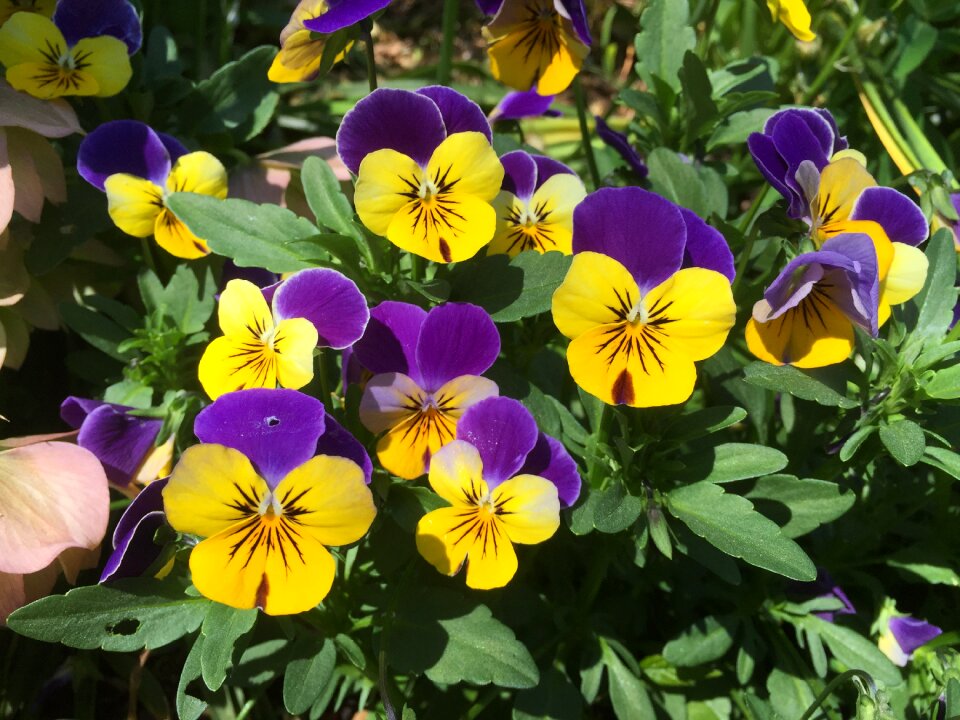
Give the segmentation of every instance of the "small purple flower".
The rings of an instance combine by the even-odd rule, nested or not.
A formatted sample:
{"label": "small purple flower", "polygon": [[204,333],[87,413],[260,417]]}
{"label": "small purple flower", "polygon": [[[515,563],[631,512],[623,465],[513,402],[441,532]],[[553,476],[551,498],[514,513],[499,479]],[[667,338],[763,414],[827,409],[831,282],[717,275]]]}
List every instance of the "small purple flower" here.
{"label": "small purple flower", "polygon": [[305,20],[303,24],[306,29],[320,33],[329,34],[356,24],[388,6],[393,0],[327,0],[326,4],[327,8],[322,14],[312,19]]}
{"label": "small purple flower", "polygon": [[819,567],[815,581],[800,583],[801,582],[791,583],[790,594],[803,600],[820,599],[828,599],[841,601],[842,606],[836,610],[815,612],[814,615],[827,622],[834,622],[837,615],[851,615],[856,614],[856,609],[843,590],[834,580],[830,573]]}
{"label": "small purple flower", "polygon": [[70,396],[63,401],[60,410],[61,418],[74,429],[79,429],[78,445],[92,452],[104,466],[108,478],[113,484],[124,487],[137,477],[147,459],[155,449],[155,442],[162,425],[161,419],[142,417],[130,414],[130,407]]}
{"label": "small purple flower", "polygon": [[748,147],[758,168],[771,185],[789,201],[789,216],[799,219],[807,215],[809,198],[805,197],[804,189],[797,178],[797,172],[804,161],[811,161],[818,171],[822,171],[829,163],[834,154],[849,147],[845,137],[841,137],[834,118],[827,110],[807,108],[791,108],[776,113],[767,120],[762,133],[752,133],[748,139]]}
{"label": "small purple flower", "polygon": [[92,185],[102,191],[106,180],[109,176],[122,173],[146,179],[157,185],[163,186],[171,172],[173,164],[188,151],[177,139],[169,135],[157,132],[144,123],[131,120],[118,120],[101,124],[82,141],[77,158],[77,168],[80,175]]}
{"label": "small purple flower", "polygon": [[549,108],[556,96],[550,95],[540,95],[534,90],[528,91],[513,91],[506,94],[491,112],[488,118],[491,124],[499,120],[517,120],[529,117],[537,117],[541,116],[558,117],[563,113]]}
{"label": "small purple flower", "polygon": [[599,116],[595,116],[596,129],[599,136],[606,144],[617,152],[640,179],[647,177],[649,171],[642,159],[625,135],[614,130]]}
{"label": "small purple flower", "polygon": [[489,315],[481,308],[468,304],[446,303],[427,312],[416,306],[388,300],[374,308],[365,334],[354,346],[355,357],[374,375],[367,383],[360,405],[360,419],[370,432],[384,433],[377,445],[378,456],[383,467],[402,479],[414,479],[426,472],[431,456],[454,437],[458,420],[467,408],[498,393],[497,384],[481,376],[493,364],[500,351],[499,333]]}
{"label": "small purple flower", "polygon": [[889,619],[886,630],[882,632],[879,642],[879,647],[893,663],[901,667],[905,667],[916,650],[943,633],[942,629],[925,621],[909,616],[894,616]]}
{"label": "small purple flower", "polygon": [[124,42],[127,46],[130,56],[138,51],[142,42],[142,30],[139,17],[133,5],[125,0],[59,0],[52,19],[71,47],[82,39],[103,36],[112,36]]}

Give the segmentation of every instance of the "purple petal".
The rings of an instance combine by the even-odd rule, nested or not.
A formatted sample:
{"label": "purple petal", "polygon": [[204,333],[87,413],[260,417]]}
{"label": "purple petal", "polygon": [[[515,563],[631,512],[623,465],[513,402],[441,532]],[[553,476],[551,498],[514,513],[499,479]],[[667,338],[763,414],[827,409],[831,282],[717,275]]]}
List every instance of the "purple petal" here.
{"label": "purple petal", "polygon": [[537,166],[532,156],[523,150],[516,150],[503,155],[500,159],[504,169],[504,177],[501,189],[512,193],[519,198],[528,201],[533,195],[536,189],[538,172]]}
{"label": "purple petal", "polygon": [[328,0],[328,8],[325,13],[316,18],[304,21],[304,27],[315,32],[328,34],[353,25],[387,7],[392,0]]}
{"label": "purple petal", "polygon": [[113,551],[106,564],[100,579],[101,583],[122,578],[139,576],[156,560],[160,553],[160,548],[152,541],[157,529],[165,523],[163,508],[162,491],[169,480],[163,479],[147,485],[133,500],[119,520],[113,536]]}
{"label": "purple petal", "polygon": [[361,100],[344,116],[336,137],[338,154],[347,167],[356,175],[365,156],[377,150],[387,148],[395,150],[410,157],[422,166],[426,166],[434,150],[447,136],[440,108],[426,96],[406,90],[379,88]]}
{"label": "purple petal", "polygon": [[648,169],[639,155],[630,143],[625,135],[614,130],[599,116],[595,116],[596,131],[603,142],[616,151],[636,174],[641,178],[647,177]]}
{"label": "purple petal", "polygon": [[169,152],[160,137],[146,124],[130,120],[118,120],[102,124],[83,139],[78,152],[77,168],[80,175],[91,184],[103,191],[106,177],[119,173],[125,173],[149,180],[162,186],[171,170],[171,160]]}
{"label": "purple petal", "polygon": [[478,306],[464,303],[447,303],[431,309],[423,323],[416,349],[417,362],[423,382],[423,389],[433,392],[452,379],[465,375],[482,375],[495,362],[500,350],[500,337],[495,325],[487,312]]}
{"label": "purple petal", "polygon": [[592,42],[586,15],[586,12],[583,0],[558,0],[557,4],[557,8],[570,19],[573,27],[579,38],[585,45],[590,46]]}
{"label": "purple petal", "polygon": [[[806,209],[801,194],[792,188],[787,186],[784,181],[788,171],[787,164],[777,151],[773,139],[760,133],[750,133],[747,142],[748,148],[758,169],[767,181],[789,202],[791,217],[801,217]],[[795,208],[800,208],[800,214],[794,216]]]}
{"label": "purple petal", "polygon": [[355,351],[355,346],[343,349],[341,356],[341,380],[343,388],[346,389],[349,385],[360,384],[364,382],[364,378],[369,372],[363,365],[358,358]]}
{"label": "purple petal", "polygon": [[566,174],[577,175],[574,171],[565,164],[550,157],[535,154],[531,155],[537,168],[537,177],[536,188],[539,189],[549,178],[559,174]]}
{"label": "purple petal", "polygon": [[928,233],[928,225],[921,208],[907,196],[891,188],[881,187],[871,187],[863,190],[854,205],[851,215],[852,220],[871,220],[880,224],[891,241],[916,246],[926,240]]}
{"label": "purple petal", "polygon": [[488,16],[492,16],[496,14],[503,2],[503,0],[476,0],[476,3],[481,12]]}
{"label": "purple petal", "polygon": [[77,444],[93,453],[103,465],[109,480],[116,485],[124,486],[130,483],[147,456],[151,452],[162,425],[162,420],[131,415],[126,412],[129,408],[108,404],[103,404],[91,412],[83,421],[77,439]]}
{"label": "purple petal", "polygon": [[325,428],[323,434],[319,437],[316,448],[316,454],[340,456],[353,461],[363,469],[366,483],[370,484],[373,468],[371,460],[363,445],[328,412],[325,416]]}
{"label": "purple petal", "polygon": [[325,429],[325,409],[319,400],[294,390],[260,388],[236,391],[222,395],[213,403],[198,414],[194,426],[194,433],[201,442],[220,444],[240,451],[250,459],[270,486],[274,487],[289,472],[314,456],[318,440]]}
{"label": "purple petal", "polygon": [[277,318],[307,318],[316,328],[319,335],[318,345],[342,349],[355,343],[363,334],[369,319],[369,311],[366,304],[366,300],[353,281],[335,270],[323,268],[313,268],[298,272],[284,281],[276,291],[272,301]]}
{"label": "purple petal", "polygon": [[[280,279],[277,274],[261,268],[253,267],[239,267],[231,259],[227,259],[224,263],[222,270],[220,285],[221,289],[225,287],[230,280],[239,279],[247,280],[262,289],[278,283]],[[267,300],[268,303],[272,302],[272,293],[271,298]]]}
{"label": "purple petal", "polygon": [[62,403],[60,407],[60,414],[62,419],[74,429],[79,429],[88,415],[96,409],[106,404],[108,404],[101,401],[73,396],[68,396]]}
{"label": "purple petal", "polygon": [[690,210],[683,208],[679,208],[685,222],[687,234],[682,267],[699,267],[717,271],[725,276],[732,283],[735,276],[735,269],[733,255],[723,235]]}
{"label": "purple petal", "polygon": [[820,108],[813,108],[814,112],[818,114],[823,119],[828,123],[834,136],[833,145],[831,155],[846,149],[849,147],[846,137],[840,135],[838,126],[835,119],[828,110]]}
{"label": "purple petal", "polygon": [[127,46],[129,55],[137,52],[142,43],[142,31],[139,17],[135,8],[125,0],[59,0],[52,19],[55,25],[59,28],[68,44],[72,46],[82,39],[106,35],[112,36],[124,42]]}
{"label": "purple petal", "polygon": [[422,327],[427,317],[427,312],[415,305],[393,301],[386,301],[372,309],[369,322],[363,336],[353,347],[360,364],[374,374],[397,372],[407,375],[419,385],[423,384],[416,358],[416,348]]}
{"label": "purple petal", "polygon": [[156,132],[157,135],[166,149],[170,157],[171,163],[175,163],[177,159],[189,152],[187,148],[176,138],[166,133]]}
{"label": "purple petal", "polygon": [[889,621],[889,629],[897,643],[906,655],[910,655],[923,645],[942,634],[942,629],[923,620],[907,616],[908,617],[892,617]]}
{"label": "purple petal", "polygon": [[838,292],[838,288],[831,288],[828,292],[831,297],[851,320],[870,332],[875,337],[878,331],[879,271],[875,244],[867,234],[846,233],[835,236],[823,244],[821,251],[839,253],[850,259],[854,264],[853,268],[843,274],[850,287],[850,292]]}
{"label": "purple petal", "polygon": [[480,132],[492,143],[492,132],[482,109],[474,102],[462,94],[450,88],[442,86],[429,86],[416,90],[417,94],[427,97],[435,103],[441,112],[447,135],[462,132]]}
{"label": "purple petal", "polygon": [[523,405],[515,400],[503,397],[495,397],[484,400],[469,408],[457,423],[457,439],[465,440],[476,447],[480,454],[483,465],[483,476],[491,489],[516,475],[537,443],[539,433],[533,417]]}
{"label": "purple petal", "polygon": [[535,90],[510,92],[505,95],[490,114],[490,123],[499,120],[517,120],[528,117],[536,117],[544,115],[553,116],[559,116],[561,112],[548,109],[556,96],[550,95],[540,95]]}
{"label": "purple petal", "polygon": [[578,500],[581,487],[581,478],[576,463],[559,441],[540,432],[536,444],[517,474],[531,474],[543,477],[557,486],[559,497],[563,506],[570,507]]}
{"label": "purple petal", "polygon": [[589,251],[605,254],[620,262],[631,274],[639,285],[641,293],[645,293],[670,277],[681,267],[686,237],[686,225],[678,207],[660,196],[636,187],[600,189],[589,195],[575,208],[573,219],[573,253]]}
{"label": "purple petal", "polygon": [[[833,142],[832,133],[827,123],[815,113],[800,115],[801,111],[784,111],[790,113],[779,120],[773,129],[772,138],[777,150],[787,165],[787,170],[781,181],[803,197],[803,190],[796,179],[796,173],[803,161],[808,160],[814,163],[817,169],[821,170],[829,163]],[[801,217],[805,215],[806,207],[797,203],[794,197],[789,211],[792,217]]]}

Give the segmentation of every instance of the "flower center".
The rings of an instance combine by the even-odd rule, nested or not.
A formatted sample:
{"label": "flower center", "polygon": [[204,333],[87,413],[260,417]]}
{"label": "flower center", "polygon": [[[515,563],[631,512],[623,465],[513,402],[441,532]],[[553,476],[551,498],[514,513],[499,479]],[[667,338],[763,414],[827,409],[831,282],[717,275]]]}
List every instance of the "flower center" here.
{"label": "flower center", "polygon": [[436,184],[428,177],[426,177],[421,181],[417,195],[422,200],[425,205],[430,205],[436,195],[438,195],[440,191]]}
{"label": "flower center", "polygon": [[642,296],[630,309],[626,315],[626,319],[630,324],[637,325],[635,324],[646,325],[649,321],[649,314]]}
{"label": "flower center", "polygon": [[498,507],[493,500],[491,493],[488,493],[477,501],[477,519],[484,523],[493,520],[499,513]]}
{"label": "flower center", "polygon": [[257,512],[265,521],[274,521],[283,516],[283,507],[279,499],[275,496],[273,492],[268,492],[261,500]]}

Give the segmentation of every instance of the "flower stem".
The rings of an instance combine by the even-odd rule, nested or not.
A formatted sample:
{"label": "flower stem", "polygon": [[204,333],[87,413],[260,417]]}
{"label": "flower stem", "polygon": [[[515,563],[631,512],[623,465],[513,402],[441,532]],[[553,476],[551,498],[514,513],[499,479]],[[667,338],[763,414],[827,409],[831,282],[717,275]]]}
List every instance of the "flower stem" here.
{"label": "flower stem", "polygon": [[442,28],[443,34],[437,71],[437,82],[441,85],[449,85],[451,77],[454,39],[458,26],[460,0],[444,0],[442,22]]}
{"label": "flower stem", "polygon": [[808,720],[813,714],[834,691],[837,688],[848,680],[856,678],[862,679],[869,688],[875,692],[876,685],[872,677],[867,673],[861,670],[852,669],[845,672],[835,678],[829,683],[815,700],[813,704],[805,711],[799,720]]}
{"label": "flower stem", "polygon": [[599,449],[600,445],[604,443],[608,434],[610,421],[613,415],[606,403],[602,403],[599,421],[591,439],[592,451],[593,456],[589,464],[588,485],[592,488],[596,487],[599,480],[600,470],[603,464]]}
{"label": "flower stem", "polygon": [[742,220],[738,229],[746,235],[746,242],[741,252],[741,255],[737,264],[735,278],[732,285],[733,290],[735,291],[745,271],[754,247],[757,235],[751,231],[752,224],[770,189],[770,185],[765,185],[762,190],[758,193]]}
{"label": "flower stem", "polygon": [[573,84],[583,148],[594,189],[598,189],[601,184],[599,173],[591,142],[591,138],[587,120],[587,112],[585,95],[579,74],[573,79]]}
{"label": "flower stem", "polygon": [[824,63],[820,71],[803,96],[801,104],[805,105],[810,103],[816,96],[822,86],[834,72],[836,63],[855,35],[865,12],[868,1],[864,0],[860,5],[859,9],[850,22],[844,35]]}
{"label": "flower stem", "polygon": [[149,240],[149,239],[145,237],[140,239],[142,253],[144,262],[150,271],[157,275],[157,270]]}
{"label": "flower stem", "polygon": [[369,89],[371,93],[378,88],[376,65],[375,58],[374,45],[372,37],[371,28],[366,28],[364,34],[364,41],[366,50],[367,72]]}

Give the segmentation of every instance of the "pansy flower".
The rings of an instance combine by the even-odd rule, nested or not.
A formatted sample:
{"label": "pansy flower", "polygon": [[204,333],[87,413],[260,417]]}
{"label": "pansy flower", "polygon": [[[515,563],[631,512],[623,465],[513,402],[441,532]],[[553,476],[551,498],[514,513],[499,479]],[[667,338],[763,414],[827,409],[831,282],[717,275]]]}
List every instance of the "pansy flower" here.
{"label": "pansy flower", "polygon": [[344,117],[337,135],[337,151],[345,164],[357,177],[354,205],[361,220],[371,230],[403,249],[433,261],[447,263],[469,259],[493,238],[497,216],[490,202],[498,195],[504,171],[490,144],[492,133],[480,107],[449,87],[431,86],[414,92],[394,89],[378,89],[356,104]]}
{"label": "pansy flower", "polygon": [[917,649],[942,634],[942,629],[923,620],[909,616],[896,615],[889,618],[885,629],[881,633],[878,644],[881,651],[895,664],[901,667],[906,666]]}
{"label": "pansy flower", "polygon": [[591,42],[583,0],[503,0],[493,19],[482,29],[487,42],[492,74],[499,81],[516,90],[528,91],[534,88],[543,95],[557,95],[568,87],[581,68],[584,58],[588,55]]}
{"label": "pansy flower", "polygon": [[709,358],[721,348],[734,322],[735,310],[731,289],[734,272],[732,255],[722,235],[692,213],[651,192],[633,188],[601,189],[588,196],[574,211],[573,261],[567,276],[553,295],[552,312],[557,328],[571,340],[566,353],[570,371],[577,385],[607,403],[645,407],[683,403],[692,393],[696,377],[695,361]]}
{"label": "pansy flower", "polygon": [[[357,23],[389,5],[392,0],[300,0],[279,38],[281,47],[268,72],[270,81],[281,83],[308,81],[314,79],[318,73],[326,43],[326,36]],[[351,47],[352,41],[337,56],[333,62],[341,61]]]}
{"label": "pansy flower", "polygon": [[173,449],[173,438],[157,447],[156,440],[163,424],[161,419],[137,416],[131,413],[132,408],[120,405],[71,396],[63,401],[60,408],[61,418],[74,429],[78,429],[77,444],[93,453],[103,465],[110,483],[124,488],[135,480],[147,484],[161,476],[172,461]]}
{"label": "pansy flower", "polygon": [[56,4],[56,0],[0,0],[0,26],[4,23],[14,14],[20,12],[27,12],[36,13],[48,17],[52,17]]}
{"label": "pansy flower", "polygon": [[231,280],[221,294],[218,307],[219,325],[224,334],[209,344],[199,363],[199,380],[210,397],[215,399],[228,392],[250,388],[301,388],[313,379],[313,353],[317,346],[341,349],[351,346],[363,333],[369,318],[366,300],[352,281],[335,270],[318,268],[300,271],[282,282],[262,290],[248,280]]}
{"label": "pansy flower", "polygon": [[586,195],[585,187],[579,177],[564,164],[544,156],[534,155],[518,150],[500,157],[505,171],[502,189],[494,204],[497,214],[497,231],[488,248],[488,254],[504,253],[513,257],[525,250],[534,250],[541,253],[554,250],[567,254],[571,253],[573,210]]}
{"label": "pansy flower", "polygon": [[132,70],[128,55],[139,49],[142,33],[137,12],[126,0],[59,0],[52,20],[40,12],[15,12],[0,26],[0,61],[6,68],[6,79],[12,87],[42,99],[47,99],[70,95],[107,97],[118,94],[129,82]]}
{"label": "pansy flower", "polygon": [[513,91],[506,94],[489,114],[488,119],[491,124],[499,120],[519,120],[524,118],[544,116],[557,117],[561,115],[559,111],[549,108],[556,96],[552,95],[541,95],[534,90],[528,91]]}
{"label": "pansy flower", "polygon": [[607,146],[617,152],[638,178],[646,178],[649,172],[647,167],[640,156],[624,134],[614,130],[599,116],[595,116],[595,121],[597,134]]}
{"label": "pansy flower", "polygon": [[864,234],[850,233],[837,236],[826,242],[820,250],[800,255],[791,261],[766,291],[763,299],[757,302],[746,328],[747,346],[759,359],[778,365],[789,364],[802,368],[820,367],[845,361],[854,347],[854,324],[876,337],[878,325],[879,281],[877,252],[871,238]]}
{"label": "pansy flower", "polygon": [[466,585],[476,589],[490,589],[507,585],[519,566],[513,544],[538,544],[550,538],[559,528],[559,508],[573,504],[579,495],[580,479],[575,463],[558,442],[538,432],[534,419],[520,403],[512,399],[498,397],[484,400],[466,411],[457,426],[457,439],[441,448],[430,463],[429,480],[431,488],[451,505],[428,513],[419,521],[416,532],[416,544],[421,555],[441,573],[453,576],[466,564]]}
{"label": "pansy flower", "polygon": [[81,177],[107,194],[109,215],[119,229],[134,237],[154,237],[159,246],[176,257],[194,259],[210,253],[206,243],[191,232],[165,205],[167,195],[174,192],[191,192],[224,199],[227,193],[227,180],[225,168],[213,155],[203,151],[189,153],[175,138],[155,131],[145,124],[136,121],[120,120],[102,124],[84,139],[78,153],[77,167]]}
{"label": "pansy flower", "polygon": [[354,346],[355,355],[362,365],[374,374],[367,383],[360,403],[360,419],[369,431],[383,434],[377,445],[378,458],[385,469],[400,478],[415,479],[426,472],[431,458],[441,447],[455,438],[457,421],[470,406],[499,393],[495,382],[480,376],[493,364],[500,351],[499,333],[489,315],[475,305],[448,303],[427,311],[410,304],[388,301],[374,308],[365,335]]}
{"label": "pansy flower", "polygon": [[811,31],[811,16],[803,0],[765,0],[774,22],[781,22],[799,41],[810,42],[816,38],[816,34]]}
{"label": "pansy flower", "polygon": [[259,608],[271,615],[299,613],[313,608],[328,594],[335,576],[336,562],[326,547],[347,545],[362,539],[377,513],[361,466],[346,457],[330,454],[316,455],[317,443],[324,433],[326,418],[322,402],[291,390],[248,390],[223,396],[198,415],[194,430],[203,443],[186,449],[162,493],[167,521],[175,530],[204,538],[192,549],[189,562],[194,585],[207,598],[237,608]]}

